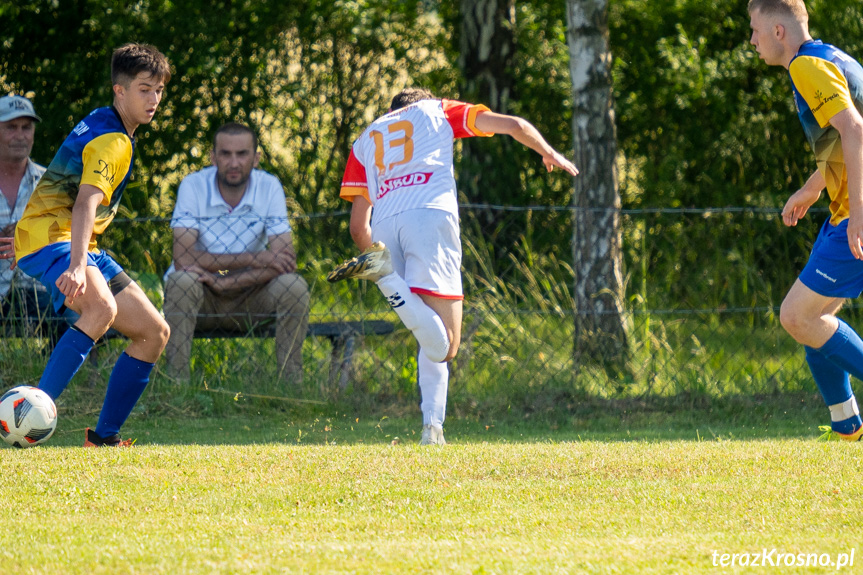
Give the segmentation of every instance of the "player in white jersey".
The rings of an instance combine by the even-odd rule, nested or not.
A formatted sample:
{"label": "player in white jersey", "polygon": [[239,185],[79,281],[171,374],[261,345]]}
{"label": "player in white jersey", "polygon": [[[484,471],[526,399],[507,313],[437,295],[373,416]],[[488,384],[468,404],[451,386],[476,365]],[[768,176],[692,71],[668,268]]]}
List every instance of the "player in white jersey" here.
{"label": "player in white jersey", "polygon": [[460,345],[463,297],[460,269],[462,256],[458,219],[458,204],[453,162],[453,145],[456,138],[507,134],[540,154],[548,172],[557,166],[573,176],[579,174],[574,164],[550,146],[534,126],[522,118],[494,113],[484,106],[436,98],[426,89],[405,89],[394,97],[389,112],[372,123],[354,143],[341,186],[340,198],[353,202],[349,232],[362,254],[336,267],[326,278],[331,282],[349,278],[373,280],[419,343],[418,373],[423,419],[422,444],[445,444],[443,431],[448,383],[448,361],[454,358]]}

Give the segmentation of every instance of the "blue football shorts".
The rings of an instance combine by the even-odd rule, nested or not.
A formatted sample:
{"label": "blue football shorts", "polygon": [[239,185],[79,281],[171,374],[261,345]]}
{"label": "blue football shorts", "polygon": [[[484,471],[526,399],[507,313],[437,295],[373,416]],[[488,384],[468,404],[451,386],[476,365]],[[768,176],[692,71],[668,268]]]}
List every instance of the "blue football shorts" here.
{"label": "blue football shorts", "polygon": [[856,259],[851,252],[848,242],[847,232],[848,218],[836,226],[831,225],[829,219],[823,225],[815,242],[809,259],[799,278],[801,282],[813,291],[825,297],[848,298],[857,298],[863,291],[863,261]]}
{"label": "blue football shorts", "polygon": [[[71,262],[71,242],[57,242],[44,247],[20,260],[17,264],[19,268],[30,276],[40,281],[50,292],[55,311],[61,314],[64,310],[66,298],[56,285],[56,281],[63,273],[69,269]],[[100,250],[99,252],[87,252],[87,266],[92,266],[98,268],[115,295],[123,288],[129,285],[131,281],[117,262],[105,252]],[[124,284],[119,289],[114,284]]]}

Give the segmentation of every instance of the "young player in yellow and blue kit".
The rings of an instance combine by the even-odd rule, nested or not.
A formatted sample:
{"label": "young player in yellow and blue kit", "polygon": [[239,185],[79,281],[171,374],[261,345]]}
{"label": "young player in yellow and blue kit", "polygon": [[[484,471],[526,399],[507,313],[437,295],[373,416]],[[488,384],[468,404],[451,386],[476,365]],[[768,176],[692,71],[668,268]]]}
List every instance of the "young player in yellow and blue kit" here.
{"label": "young player in yellow and blue kit", "polygon": [[766,64],[783,66],[789,70],[799,117],[816,159],[817,169],[800,190],[788,199],[782,213],[784,223],[792,227],[818,199],[826,186],[830,201],[830,216],[821,229],[808,262],[783,302],[779,320],[792,337],[805,346],[807,362],[831,415],[831,426],[826,429],[825,439],[859,440],[863,434],[863,424],[848,375],[863,380],[863,340],[849,325],[835,316],[845,299],[858,297],[863,289],[863,127],[863,67],[851,57],[834,46],[812,39],[808,31],[808,14],[802,0],[749,0],[752,33],[751,41]]}
{"label": "young player in yellow and blue kit", "polygon": [[97,238],[113,219],[132,172],[135,145],[134,134],[137,127],[150,122],[160,102],[165,83],[170,79],[169,65],[164,55],[150,45],[127,44],[115,50],[112,59],[113,106],[96,109],[78,124],[63,143],[32,195],[15,232],[15,252],[19,267],[26,273],[40,280],[51,292],[55,309],[70,308],[80,314],[80,318],[57,343],[38,385],[56,400],[82,364],[97,339],[111,327],[130,338],[130,344],[118,360],[109,379],[106,395],[96,428],[86,430],[85,446],[127,446],[130,442],[121,440],[119,432],[148,383],[151,370],[167,342],[169,330],[163,318],[141,290],[109,255],[97,247]]}

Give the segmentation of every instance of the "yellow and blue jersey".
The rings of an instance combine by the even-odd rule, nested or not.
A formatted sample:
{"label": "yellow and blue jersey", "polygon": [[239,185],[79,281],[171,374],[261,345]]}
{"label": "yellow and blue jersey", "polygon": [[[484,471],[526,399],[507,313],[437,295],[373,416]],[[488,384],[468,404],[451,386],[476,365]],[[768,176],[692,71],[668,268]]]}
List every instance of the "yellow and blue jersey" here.
{"label": "yellow and blue jersey", "polygon": [[16,228],[15,237],[15,251],[18,260],[50,244],[71,241],[72,210],[81,185],[94,185],[105,195],[96,212],[94,227],[88,247],[89,252],[97,249],[96,237],[103,232],[116,215],[122,195],[131,175],[134,159],[134,140],[130,138],[116,109],[112,107],[97,108],[76,126],[63,143],[36,187]]}
{"label": "yellow and blue jersey", "polygon": [[836,225],[849,217],[847,175],[839,132],[830,123],[830,119],[836,114],[853,106],[863,115],[863,67],[850,56],[833,46],[817,40],[811,40],[802,45],[789,67],[798,115],[816,158],[817,167],[825,179],[830,200],[831,224]]}

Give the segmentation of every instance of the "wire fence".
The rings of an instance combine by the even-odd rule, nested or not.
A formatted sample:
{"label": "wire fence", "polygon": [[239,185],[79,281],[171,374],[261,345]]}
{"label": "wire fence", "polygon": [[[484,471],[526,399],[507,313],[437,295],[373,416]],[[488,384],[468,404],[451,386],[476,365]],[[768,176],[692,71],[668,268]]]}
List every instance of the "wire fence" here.
{"label": "wire fence", "polygon": [[[455,408],[518,405],[531,410],[570,404],[589,398],[638,398],[692,394],[714,396],[815,390],[799,347],[780,327],[777,315],[782,298],[802,268],[825,212],[814,211],[795,228],[785,228],[773,208],[631,209],[620,211],[623,258],[623,321],[628,331],[627,357],[612,370],[600,357],[582,358],[575,351],[575,319],[582,312],[572,295],[579,264],[572,256],[571,239],[575,208],[538,206],[514,207],[463,203],[461,213],[464,254],[465,313],[461,349],[451,365],[450,399]],[[349,212],[297,216],[290,220],[298,261],[298,273],[273,277],[279,289],[248,287],[214,296],[210,287],[192,274],[175,283],[165,273],[172,261],[173,235],[169,218],[116,219],[101,243],[140,284],[173,325],[175,341],[169,344],[169,358],[159,363],[158,378],[232,392],[277,396],[294,395],[297,389],[321,401],[360,393],[380,400],[416,398],[416,344],[372,283],[347,281],[329,285],[324,279],[329,268],[355,253],[347,229]],[[0,375],[8,385],[37,378],[52,344],[50,324],[63,321],[12,307],[0,319]],[[99,375],[108,369],[124,344],[119,338],[99,347],[91,368]],[[170,314],[183,316],[186,325],[180,330]],[[177,299],[190,297],[191,305],[177,307]],[[857,307],[850,304],[846,309],[853,322]],[[23,369],[21,357],[33,358]]]}

